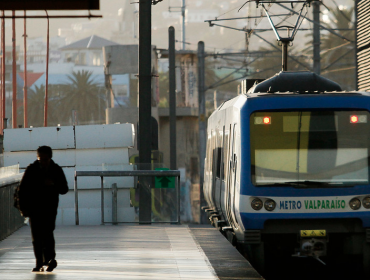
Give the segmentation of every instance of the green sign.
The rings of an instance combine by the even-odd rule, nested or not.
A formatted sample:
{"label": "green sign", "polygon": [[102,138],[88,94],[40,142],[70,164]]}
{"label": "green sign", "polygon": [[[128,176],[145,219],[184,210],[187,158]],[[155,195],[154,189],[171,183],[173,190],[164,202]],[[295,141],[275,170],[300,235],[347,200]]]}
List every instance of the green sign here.
{"label": "green sign", "polygon": [[[156,176],[155,179],[155,188],[175,188],[175,177],[168,177]],[[171,169],[165,168],[157,168],[154,170],[169,170]]]}

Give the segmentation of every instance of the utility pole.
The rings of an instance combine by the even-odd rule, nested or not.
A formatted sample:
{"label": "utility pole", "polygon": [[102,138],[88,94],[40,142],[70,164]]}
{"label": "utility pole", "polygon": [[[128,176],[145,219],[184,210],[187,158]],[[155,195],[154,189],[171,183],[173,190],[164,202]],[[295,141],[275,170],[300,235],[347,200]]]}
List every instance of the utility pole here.
{"label": "utility pole", "polygon": [[[151,81],[152,77],[151,70],[151,56],[152,52],[151,41],[151,10],[152,0],[140,0],[139,3],[139,140],[139,157],[140,169],[145,170],[151,170],[151,114]],[[139,177],[140,186],[139,190],[140,194],[139,209],[139,223],[146,224],[151,223],[151,191],[150,187],[151,183],[151,177]]]}
{"label": "utility pole", "polygon": [[[4,122],[5,116],[6,118],[5,111],[5,102],[6,94],[5,83],[5,62],[5,57],[6,53],[5,48],[5,18],[1,18],[1,52],[2,54],[1,69],[1,118],[0,122],[1,122],[0,126],[2,126],[1,135],[3,135],[3,129],[5,129]],[[2,12],[2,16],[5,16],[5,12],[3,10]]]}
{"label": "utility pole", "polygon": [[13,18],[12,21],[12,72],[12,86],[13,90],[12,103],[12,129],[17,128],[17,94],[16,73],[16,40],[15,19],[15,11],[12,11]]}
{"label": "utility pole", "polygon": [[24,17],[25,15],[24,22],[24,36],[23,34],[24,40],[24,88],[23,86],[24,96],[23,104],[24,112],[24,127],[27,128],[28,126],[28,114],[27,95],[27,41],[26,22],[26,11],[24,11]]}
{"label": "utility pole", "polygon": [[[169,7],[169,12],[181,12],[182,20],[182,50],[185,50],[186,46],[186,42],[185,21],[186,18],[185,17],[186,5],[185,0],[182,0],[182,6],[180,7]],[[180,9],[178,10],[171,10],[173,9]]]}
{"label": "utility pole", "polygon": [[175,60],[175,29],[171,26],[169,29],[169,107],[170,115],[169,113],[170,123],[170,170],[177,170],[176,145],[176,83]]}
{"label": "utility pole", "polygon": [[[204,50],[205,50],[204,42],[200,41],[198,44],[198,89],[199,111],[199,152],[200,190],[200,207],[206,206],[206,202],[205,202],[203,190],[204,172],[204,161],[206,153],[206,121],[205,98],[205,54]],[[206,223],[206,216],[204,212],[200,210],[200,223],[202,224]]]}
{"label": "utility pole", "polygon": [[47,11],[46,10],[47,18],[47,38],[46,57],[46,67],[45,80],[45,90],[44,109],[44,127],[47,127],[48,115],[48,86],[49,68],[49,31],[50,23]]}
{"label": "utility pole", "polygon": [[182,50],[185,50],[185,41],[186,43],[185,34],[185,0],[182,0],[181,15],[182,13]]}
{"label": "utility pole", "polygon": [[316,74],[320,75],[321,66],[320,61],[320,3],[319,1],[315,1],[312,3],[313,7],[313,23],[314,21],[313,28],[313,63],[314,61],[313,69]]}

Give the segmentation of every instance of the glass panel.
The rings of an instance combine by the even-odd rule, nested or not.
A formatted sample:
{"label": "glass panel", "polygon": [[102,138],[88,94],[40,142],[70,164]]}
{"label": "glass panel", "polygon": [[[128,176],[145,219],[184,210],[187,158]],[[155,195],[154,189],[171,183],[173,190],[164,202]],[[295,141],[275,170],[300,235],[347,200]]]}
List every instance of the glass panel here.
{"label": "glass panel", "polygon": [[[319,183],[333,185],[369,184],[368,164],[369,158],[369,124],[367,123],[369,112],[365,111],[327,111],[297,112],[260,112],[252,114],[250,119],[251,137],[252,182],[257,185],[283,185],[287,183],[302,184]],[[262,119],[270,117],[270,122],[264,123]]]}
{"label": "glass panel", "polygon": [[[150,189],[151,195],[151,222],[169,222],[173,223],[178,222],[178,195],[179,189],[177,177],[152,177],[149,181],[149,185],[140,184],[139,177],[104,177],[104,219],[105,223],[132,223],[139,222],[140,202],[140,188]],[[134,165],[102,164],[102,171],[116,171],[148,169],[155,170],[169,170],[162,164],[157,164],[153,163],[148,165],[138,164]],[[96,200],[100,202],[100,189],[96,189]],[[95,179],[100,181],[100,177]],[[79,183],[79,188],[83,186]]]}

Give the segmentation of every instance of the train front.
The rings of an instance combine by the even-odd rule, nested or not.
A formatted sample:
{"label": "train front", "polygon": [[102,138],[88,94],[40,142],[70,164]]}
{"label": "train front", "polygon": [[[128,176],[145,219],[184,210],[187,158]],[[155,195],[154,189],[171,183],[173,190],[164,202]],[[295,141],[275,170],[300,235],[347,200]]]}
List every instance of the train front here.
{"label": "train front", "polygon": [[366,93],[326,92],[297,93],[283,94],[252,94],[241,112],[241,147],[242,166],[251,168],[242,168],[240,183],[240,193],[239,210],[244,236],[244,245],[252,251],[257,248],[268,248],[276,254],[304,257],[313,257],[321,261],[330,256],[345,255],[363,256],[364,262],[370,263],[370,195],[369,170],[370,124],[370,98]]}

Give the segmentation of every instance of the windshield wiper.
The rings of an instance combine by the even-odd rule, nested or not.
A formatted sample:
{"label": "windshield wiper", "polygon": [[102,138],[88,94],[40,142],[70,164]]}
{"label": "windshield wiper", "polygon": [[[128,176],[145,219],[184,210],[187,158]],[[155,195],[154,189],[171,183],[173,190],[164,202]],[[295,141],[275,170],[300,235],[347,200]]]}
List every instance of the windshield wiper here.
{"label": "windshield wiper", "polygon": [[278,186],[289,186],[302,187],[315,186],[319,187],[324,186],[332,186],[333,184],[325,182],[321,182],[315,181],[305,180],[307,181],[293,181],[278,183],[269,184],[267,185]]}

